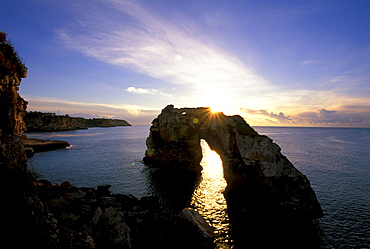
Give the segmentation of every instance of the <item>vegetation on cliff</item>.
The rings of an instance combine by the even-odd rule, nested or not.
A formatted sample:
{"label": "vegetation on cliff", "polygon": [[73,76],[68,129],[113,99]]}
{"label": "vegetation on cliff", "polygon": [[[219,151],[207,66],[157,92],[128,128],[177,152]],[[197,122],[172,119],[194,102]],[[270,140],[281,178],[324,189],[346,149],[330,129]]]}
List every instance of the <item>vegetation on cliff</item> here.
{"label": "vegetation on cliff", "polygon": [[76,119],[79,127],[107,127],[126,126],[132,126],[127,121],[119,119],[115,119],[99,118],[86,119],[86,118],[77,117]]}
{"label": "vegetation on cliff", "polygon": [[2,78],[6,76],[7,75],[12,75],[16,73],[20,78],[24,78],[25,77],[27,73],[27,69],[22,61],[22,60],[11,44],[6,38],[7,37],[6,33],[0,31],[0,77]]}

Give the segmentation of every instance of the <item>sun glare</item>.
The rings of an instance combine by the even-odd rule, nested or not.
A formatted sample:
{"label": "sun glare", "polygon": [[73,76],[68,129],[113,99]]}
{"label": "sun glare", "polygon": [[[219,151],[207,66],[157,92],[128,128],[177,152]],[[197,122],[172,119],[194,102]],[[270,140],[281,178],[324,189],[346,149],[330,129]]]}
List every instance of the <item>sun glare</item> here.
{"label": "sun glare", "polygon": [[214,114],[222,112],[223,113],[226,115],[233,115],[238,114],[238,108],[235,108],[226,104],[214,104],[216,105],[211,105],[210,108],[211,113]]}
{"label": "sun glare", "polygon": [[218,108],[210,107],[211,114],[212,113],[216,113],[223,112]]}

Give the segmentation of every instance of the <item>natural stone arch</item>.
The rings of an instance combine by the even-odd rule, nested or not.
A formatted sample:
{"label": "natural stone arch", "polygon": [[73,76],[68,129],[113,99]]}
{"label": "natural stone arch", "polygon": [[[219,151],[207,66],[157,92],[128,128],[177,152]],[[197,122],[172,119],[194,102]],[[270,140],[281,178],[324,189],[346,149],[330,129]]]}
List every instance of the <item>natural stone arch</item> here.
{"label": "natural stone arch", "polygon": [[216,151],[220,155],[224,169],[224,176],[227,182],[225,194],[228,204],[237,202],[245,208],[252,211],[268,213],[273,216],[296,217],[313,219],[322,217],[321,208],[306,176],[299,172],[285,156],[281,154],[281,148],[268,137],[259,134],[245,122],[241,116],[227,116],[222,113],[214,113],[208,108],[176,108],[172,105],[168,105],[152,123],[147,141],[147,150],[144,160],[146,164],[162,167],[181,168],[188,170],[201,171],[200,162],[202,158],[202,152],[199,140],[204,139],[209,145],[211,149]]}

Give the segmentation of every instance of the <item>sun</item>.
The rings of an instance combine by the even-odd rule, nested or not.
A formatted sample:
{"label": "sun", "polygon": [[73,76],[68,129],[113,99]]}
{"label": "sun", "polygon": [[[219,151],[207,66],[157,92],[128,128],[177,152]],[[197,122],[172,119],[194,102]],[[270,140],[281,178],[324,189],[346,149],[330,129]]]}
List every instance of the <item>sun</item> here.
{"label": "sun", "polygon": [[211,113],[215,114],[218,113],[224,113],[226,115],[234,115],[238,113],[238,108],[235,107],[227,104],[228,103],[219,103],[211,105],[210,104],[210,109]]}
{"label": "sun", "polygon": [[234,98],[224,90],[215,88],[206,87],[203,89],[199,90],[200,94],[196,97],[201,107],[202,106],[209,107],[212,114],[213,113],[218,113],[222,112],[226,115],[233,115],[238,114],[238,110],[235,98]]}
{"label": "sun", "polygon": [[222,110],[220,108],[210,107],[211,114],[212,112],[213,114],[222,112]]}

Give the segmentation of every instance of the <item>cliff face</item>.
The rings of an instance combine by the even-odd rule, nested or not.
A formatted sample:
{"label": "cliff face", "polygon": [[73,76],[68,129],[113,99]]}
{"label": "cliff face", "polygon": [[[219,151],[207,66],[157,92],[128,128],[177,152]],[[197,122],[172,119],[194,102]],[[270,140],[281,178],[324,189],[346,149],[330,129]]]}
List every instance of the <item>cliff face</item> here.
{"label": "cliff face", "polygon": [[211,148],[219,154],[223,162],[224,176],[227,182],[227,187],[225,193],[228,204],[249,210],[251,212],[263,213],[270,216],[298,217],[308,219],[320,218],[323,213],[307,178],[293,166],[291,162],[282,154],[279,146],[266,136],[260,135],[254,130],[239,116],[226,116],[222,113],[212,113],[209,108],[183,108],[177,109],[169,104],[152,123],[147,141],[147,149],[144,162],[161,167],[168,167],[183,168],[191,170],[201,170],[200,163],[202,156],[200,144],[200,139],[205,139]]}
{"label": "cliff face", "polygon": [[22,118],[26,112],[27,102],[18,95],[19,86],[21,82],[21,78],[25,78],[27,74],[27,69],[21,61],[13,48],[6,40],[6,35],[0,31],[0,168],[4,170],[11,169],[23,170],[25,166],[26,160],[25,153],[20,135],[24,131],[25,127]]}
{"label": "cliff face", "polygon": [[28,112],[24,117],[24,123],[25,121],[27,131],[55,131],[74,130],[78,128],[78,126],[76,118],[65,115],[57,115],[54,113],[31,112]]}

